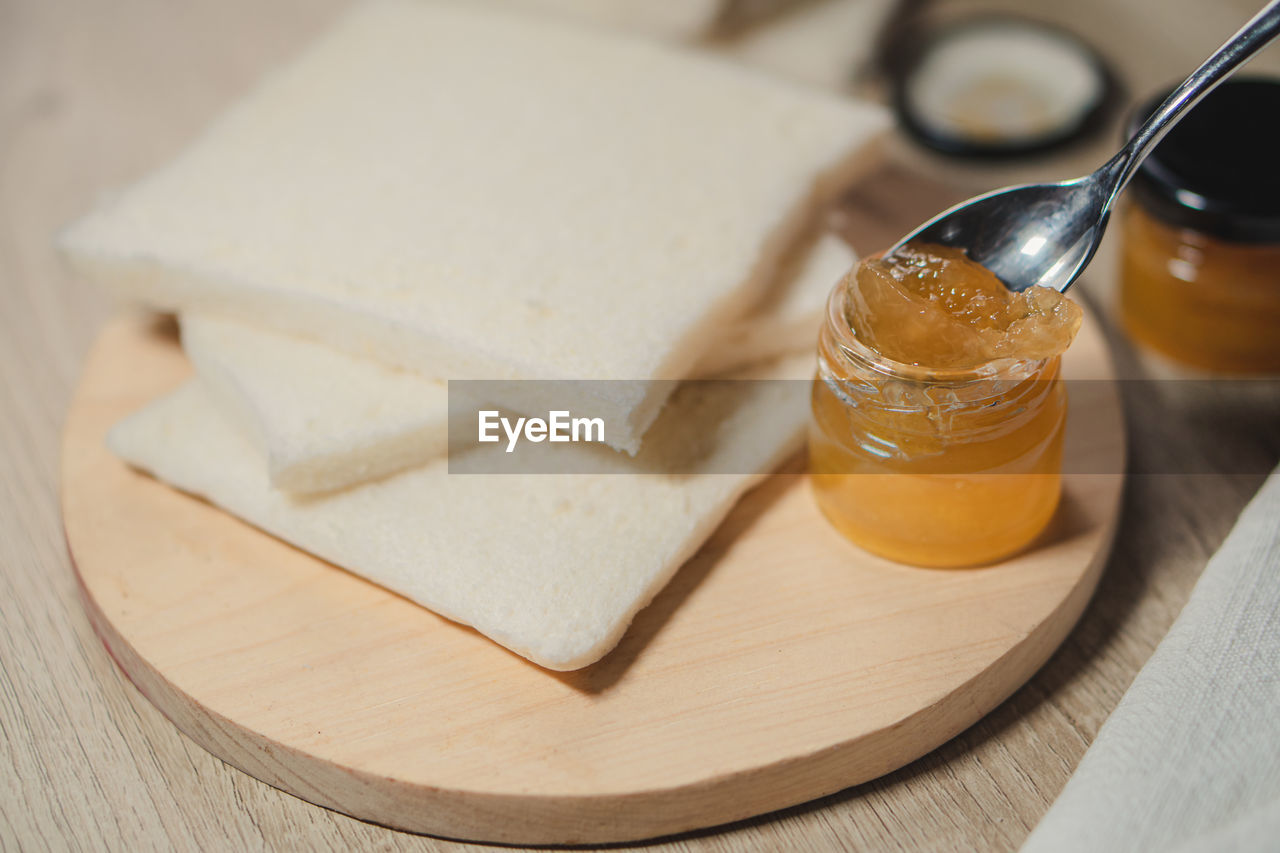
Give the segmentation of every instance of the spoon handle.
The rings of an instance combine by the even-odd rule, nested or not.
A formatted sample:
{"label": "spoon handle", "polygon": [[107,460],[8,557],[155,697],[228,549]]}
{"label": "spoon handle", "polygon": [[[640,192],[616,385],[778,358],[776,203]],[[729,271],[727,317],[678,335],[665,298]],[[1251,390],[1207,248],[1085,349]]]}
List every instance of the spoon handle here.
{"label": "spoon handle", "polygon": [[1122,149],[1101,171],[1109,175],[1113,183],[1110,199],[1114,199],[1127,184],[1139,165],[1164,136],[1189,110],[1240,66],[1280,34],[1280,0],[1272,0],[1190,75],[1151,115]]}

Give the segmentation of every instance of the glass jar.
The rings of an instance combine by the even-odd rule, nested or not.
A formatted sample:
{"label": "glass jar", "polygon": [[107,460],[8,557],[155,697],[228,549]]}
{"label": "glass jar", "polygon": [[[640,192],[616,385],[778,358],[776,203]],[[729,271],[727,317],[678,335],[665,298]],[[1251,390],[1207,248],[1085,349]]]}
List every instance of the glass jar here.
{"label": "glass jar", "polygon": [[[1119,303],[1123,325],[1135,340],[1171,359],[1193,367],[1236,374],[1280,372],[1280,159],[1276,141],[1280,133],[1280,80],[1245,79],[1226,82],[1205,98],[1157,147],[1133,178],[1128,207],[1123,211]],[[1139,118],[1150,113],[1162,98],[1139,110]]]}
{"label": "glass jar", "polygon": [[1066,391],[1059,377],[1060,357],[1037,361],[1000,360],[972,370],[934,370],[890,360],[859,341],[846,319],[849,290],[843,282],[831,295],[819,343],[819,369],[812,388],[812,416],[809,440],[811,481],[818,506],[835,527],[860,547],[898,562],[931,567],[962,567],[991,563],[1025,548],[1044,530],[1056,510],[1061,490],[1062,443],[1067,409]]}

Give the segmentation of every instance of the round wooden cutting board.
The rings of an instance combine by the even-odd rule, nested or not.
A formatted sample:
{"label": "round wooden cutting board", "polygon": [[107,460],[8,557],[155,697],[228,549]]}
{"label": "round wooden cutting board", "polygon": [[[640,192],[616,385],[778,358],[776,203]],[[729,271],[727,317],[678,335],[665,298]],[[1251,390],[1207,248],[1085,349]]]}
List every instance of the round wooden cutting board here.
{"label": "round wooden cutting board", "polygon": [[[1033,549],[1006,563],[976,570],[942,571],[903,567],[870,556],[838,537],[819,516],[802,474],[779,474],[750,494],[601,662],[573,674],[542,671],[473,632],[267,536],[208,505],[133,471],[103,449],[107,428],[189,374],[171,328],[152,318],[123,317],[110,324],[95,346],[71,408],[64,441],[62,496],[67,537],[93,623],[119,665],[145,695],[198,744],[249,774],[312,802],[391,827],[467,839],[526,844],[625,841],[714,825],[800,803],[879,776],[925,754],[978,720],[1029,678],[1068,634],[1095,586],[1116,525],[1122,481],[1120,474],[1069,474],[1057,519]],[[1123,471],[1123,428],[1113,383],[1073,383],[1067,442],[1068,471]],[[1112,374],[1102,337],[1091,319],[1065,361],[1068,377],[1107,378]]]}

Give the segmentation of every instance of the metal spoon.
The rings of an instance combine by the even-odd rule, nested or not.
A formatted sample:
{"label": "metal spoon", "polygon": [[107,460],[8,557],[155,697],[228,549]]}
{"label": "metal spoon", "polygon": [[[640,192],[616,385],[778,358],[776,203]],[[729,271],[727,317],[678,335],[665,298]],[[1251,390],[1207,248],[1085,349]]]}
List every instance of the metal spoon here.
{"label": "metal spoon", "polygon": [[1272,0],[1194,72],[1153,113],[1118,154],[1091,175],[1057,183],[1017,185],[979,195],[936,216],[898,242],[886,255],[915,240],[967,250],[968,256],[996,274],[1011,290],[1018,291],[1037,284],[1065,292],[1093,257],[1106,228],[1113,204],[1140,164],[1164,136],[1201,99],[1252,56],[1280,34],[1280,0]]}

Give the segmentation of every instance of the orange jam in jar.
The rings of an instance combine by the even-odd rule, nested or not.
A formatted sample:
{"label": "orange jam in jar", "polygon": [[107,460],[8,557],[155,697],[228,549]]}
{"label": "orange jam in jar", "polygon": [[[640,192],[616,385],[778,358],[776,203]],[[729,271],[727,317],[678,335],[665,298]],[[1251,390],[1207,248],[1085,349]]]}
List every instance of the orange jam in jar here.
{"label": "orange jam in jar", "polygon": [[1222,240],[1209,233],[1164,222],[1133,203],[1124,211],[1120,306],[1127,333],[1142,344],[1174,360],[1198,368],[1227,373],[1280,373],[1280,243],[1247,243]]}
{"label": "orange jam in jar", "polygon": [[1066,392],[1059,378],[1060,357],[1081,325],[1081,309],[1057,292],[1037,287],[1013,294],[992,274],[957,251],[935,246],[910,246],[888,258],[865,260],[833,290],[820,338],[818,375],[813,385],[809,445],[811,480],[819,507],[835,527],[856,544],[895,561],[936,568],[986,564],[1015,553],[1035,539],[1053,516],[1060,496],[1062,443],[1067,407]]}
{"label": "orange jam in jar", "polygon": [[[1130,186],[1130,203],[1123,214],[1119,306],[1124,327],[1138,342],[1175,361],[1195,368],[1235,374],[1280,373],[1280,169],[1276,139],[1280,131],[1280,80],[1240,79],[1226,82],[1209,94],[1164,138],[1138,170]],[[1149,114],[1160,101],[1153,101],[1140,115]]]}

